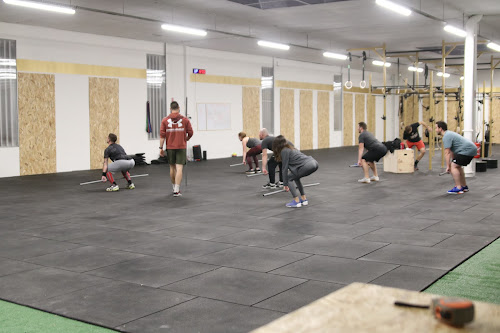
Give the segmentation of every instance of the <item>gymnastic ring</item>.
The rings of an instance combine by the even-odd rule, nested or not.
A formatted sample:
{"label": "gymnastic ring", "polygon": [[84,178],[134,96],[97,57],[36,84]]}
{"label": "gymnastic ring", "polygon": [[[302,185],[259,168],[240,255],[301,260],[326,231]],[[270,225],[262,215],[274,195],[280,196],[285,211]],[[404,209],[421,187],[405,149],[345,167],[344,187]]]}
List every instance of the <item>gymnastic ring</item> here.
{"label": "gymnastic ring", "polygon": [[366,87],[366,81],[362,80],[360,83],[360,88],[362,88],[362,89]]}
{"label": "gymnastic ring", "polygon": [[351,89],[353,85],[352,82],[353,81],[346,81],[344,86],[345,86],[346,89]]}

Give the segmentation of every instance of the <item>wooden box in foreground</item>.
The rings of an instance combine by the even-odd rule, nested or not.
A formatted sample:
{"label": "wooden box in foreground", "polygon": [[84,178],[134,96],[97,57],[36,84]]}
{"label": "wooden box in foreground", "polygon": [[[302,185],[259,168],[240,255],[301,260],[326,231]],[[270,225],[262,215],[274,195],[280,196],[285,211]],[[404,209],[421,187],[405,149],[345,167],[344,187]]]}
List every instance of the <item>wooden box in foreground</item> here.
{"label": "wooden box in foreground", "polygon": [[414,149],[405,149],[403,150],[396,150],[392,153],[388,152],[383,161],[384,167],[384,172],[401,173],[410,173],[414,172]]}

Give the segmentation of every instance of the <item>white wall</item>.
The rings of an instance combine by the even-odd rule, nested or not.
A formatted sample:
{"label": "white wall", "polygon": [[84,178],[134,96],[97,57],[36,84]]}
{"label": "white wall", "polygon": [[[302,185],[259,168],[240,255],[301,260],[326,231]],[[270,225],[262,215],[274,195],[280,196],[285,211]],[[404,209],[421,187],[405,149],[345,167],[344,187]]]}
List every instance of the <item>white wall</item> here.
{"label": "white wall", "polygon": [[8,148],[0,148],[0,177],[6,177],[19,176],[20,174],[19,147],[10,147]]}
{"label": "white wall", "polygon": [[88,170],[90,167],[90,145],[89,122],[89,91],[88,76],[63,74],[55,74],[55,93],[56,99],[55,103],[56,113],[56,150],[57,172],[62,172],[78,170]]}
{"label": "white wall", "polygon": [[[267,57],[258,57],[234,53],[187,48],[187,68],[185,77],[188,81],[187,87],[188,105],[188,111],[194,131],[194,137],[190,140],[189,147],[200,144],[202,150],[206,150],[208,159],[230,157],[232,153],[242,154],[240,142],[236,134],[243,130],[242,105],[242,86],[234,85],[190,82],[189,78],[193,68],[201,68],[206,70],[207,75],[232,76],[232,77],[255,78],[260,81],[263,66],[272,66],[272,59]],[[197,120],[197,105],[206,103],[227,103],[231,105],[231,130],[199,131]]]}

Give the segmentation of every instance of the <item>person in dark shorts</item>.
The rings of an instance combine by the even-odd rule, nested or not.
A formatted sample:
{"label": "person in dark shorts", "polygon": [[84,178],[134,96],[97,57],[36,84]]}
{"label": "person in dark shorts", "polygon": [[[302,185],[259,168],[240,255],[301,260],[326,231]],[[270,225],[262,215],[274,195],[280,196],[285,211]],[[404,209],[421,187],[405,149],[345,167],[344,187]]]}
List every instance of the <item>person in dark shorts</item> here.
{"label": "person in dark shorts", "polygon": [[[367,131],[367,124],[361,121],[358,125],[359,139],[358,160],[358,164],[363,168],[364,176],[362,179],[358,180],[358,182],[363,183],[369,183],[372,181],[379,181],[379,178],[375,162],[378,162],[381,158],[385,156],[387,152],[386,146],[376,139],[373,134]],[[372,170],[373,176],[369,178],[369,172],[370,168]],[[367,152],[363,153],[366,148]]]}
{"label": "person in dark shorts", "polygon": [[477,147],[473,142],[452,131],[447,131],[447,124],[441,120],[436,123],[436,133],[442,136],[443,146],[445,150],[446,172],[451,174],[456,186],[447,192],[449,194],[462,194],[469,191],[469,189],[466,183],[465,174],[462,167],[469,164],[477,153]]}
{"label": "person in dark shorts", "polygon": [[417,122],[410,125],[406,126],[404,130],[403,139],[406,140],[405,146],[410,149],[416,146],[419,152],[419,154],[416,159],[414,163],[414,169],[418,171],[418,164],[425,154],[426,150],[425,145],[418,132],[418,128],[421,124],[428,132],[430,128],[423,122]]}
{"label": "person in dark shorts", "polygon": [[[308,201],[305,194],[303,186],[301,182],[301,178],[305,177],[315,172],[318,168],[318,162],[313,158],[302,153],[291,145],[289,143],[283,135],[277,136],[273,142],[273,151],[278,162],[282,163],[283,169],[283,180],[284,190],[292,194],[293,200],[285,205],[286,207],[295,208],[308,205]],[[289,169],[291,173],[287,173]]]}
{"label": "person in dark shorts", "polygon": [[[101,181],[106,182],[108,179],[111,184],[112,185],[105,190],[111,192],[119,191],[119,187],[116,183],[113,176],[117,172],[121,172],[128,183],[127,189],[134,189],[135,185],[132,183],[129,171],[135,166],[135,161],[127,155],[122,146],[116,143],[118,137],[114,134],[110,133],[107,138],[108,147],[104,150],[104,158]],[[108,159],[111,159],[112,163],[108,165]]]}
{"label": "person in dark shorts", "polygon": [[[258,159],[258,155],[262,153],[261,142],[258,138],[251,138],[247,136],[245,132],[240,132],[238,135],[239,139],[242,143],[243,153],[243,164],[248,164],[249,168],[246,173],[249,174],[260,173],[261,169],[259,168]],[[252,167],[252,163],[255,163],[255,168]]]}
{"label": "person in dark shorts", "polygon": [[183,167],[187,162],[186,148],[187,142],[193,135],[193,130],[189,119],[180,114],[180,108],[178,103],[174,101],[170,105],[171,113],[162,120],[160,128],[160,155],[165,156],[163,148],[165,141],[166,141],[167,154],[170,167],[170,174],[173,190],[173,196],[177,197],[181,196],[180,187],[182,180]]}

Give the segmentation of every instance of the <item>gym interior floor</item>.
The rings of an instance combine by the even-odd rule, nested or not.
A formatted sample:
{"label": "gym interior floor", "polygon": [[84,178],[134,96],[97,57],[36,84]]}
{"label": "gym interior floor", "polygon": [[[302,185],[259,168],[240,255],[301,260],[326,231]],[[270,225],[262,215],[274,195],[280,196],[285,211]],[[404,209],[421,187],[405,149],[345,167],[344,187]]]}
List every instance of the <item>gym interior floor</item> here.
{"label": "gym interior floor", "polygon": [[361,169],[347,167],[356,160],[356,148],[338,148],[310,152],[319,162],[319,171],[303,180],[304,184],[320,182],[319,186],[305,188],[311,205],[297,209],[283,207],[291,198],[289,192],[263,197],[266,176],[245,177],[245,166],[229,168],[229,164],[240,162],[240,158],[212,160],[189,164],[187,168],[188,186],[182,185],[183,198],[172,198],[167,164],[135,168],[131,174],[149,173],[149,177],[134,178],[137,189],[106,193],[104,184],[77,185],[82,182],[100,178],[100,171],[87,171],[0,179],[1,210],[0,225],[0,298],[96,324],[129,332],[195,332],[247,332],[355,281],[416,290],[423,289],[500,236],[500,173],[495,168],[468,180],[471,192],[454,196],[445,194],[453,185],[450,175],[440,176],[440,153],[436,152],[434,171],[428,171],[427,155],[420,164],[420,171],[413,174],[393,174],[380,172],[381,182],[360,185]]}

